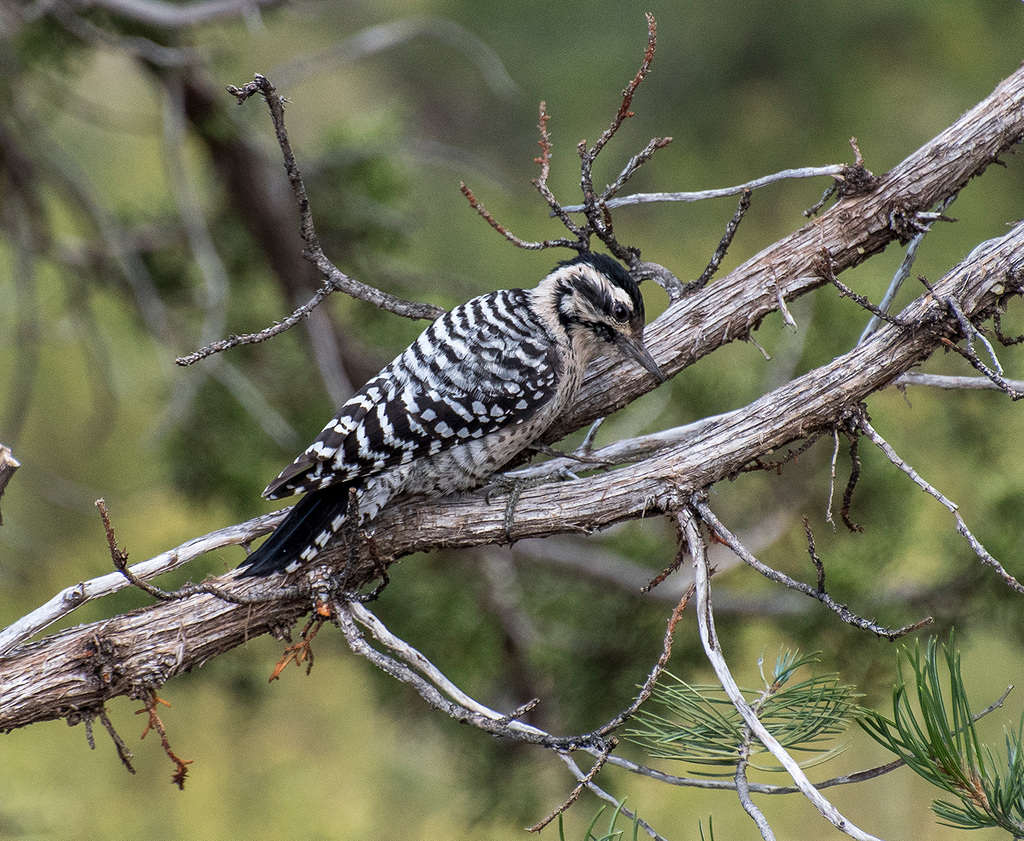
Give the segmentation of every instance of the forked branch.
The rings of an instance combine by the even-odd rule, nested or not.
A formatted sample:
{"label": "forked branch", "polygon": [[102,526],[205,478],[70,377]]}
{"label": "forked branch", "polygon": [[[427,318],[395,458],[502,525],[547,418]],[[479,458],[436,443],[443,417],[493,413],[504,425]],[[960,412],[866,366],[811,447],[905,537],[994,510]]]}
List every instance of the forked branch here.
{"label": "forked branch", "polygon": [[680,526],[685,535],[693,561],[696,585],[698,621],[702,643],[718,679],[732,703],[743,718],[750,730],[783,766],[801,792],[807,797],[823,817],[841,831],[860,841],[879,841],[875,837],[865,832],[842,815],[810,782],[799,765],[764,726],[750,707],[732,676],[722,652],[715,628],[711,601],[710,570],[708,566],[705,543],[698,527],[698,521],[694,511],[685,507],[678,515]]}
{"label": "forked branch", "polygon": [[216,353],[241,345],[261,342],[280,334],[308,316],[330,294],[339,291],[401,316],[414,319],[435,319],[445,311],[434,305],[404,300],[352,278],[336,267],[324,253],[315,228],[311,206],[301,174],[289,141],[284,115],[284,98],[278,95],[274,86],[266,77],[256,73],[254,80],[241,87],[228,86],[227,90],[242,105],[259,92],[268,106],[277,139],[283,156],[285,169],[298,206],[300,218],[300,233],[305,245],[303,256],[320,271],[324,284],[311,299],[280,322],[255,333],[236,335],[209,344],[191,354],[175,359],[177,364],[187,366]]}
{"label": "forked branch", "polygon": [[636,270],[641,261],[638,249],[621,245],[615,237],[608,202],[653,155],[672,141],[671,137],[655,138],[630,159],[614,181],[598,194],[593,184],[593,167],[597,158],[627,118],[634,116],[631,106],[636,91],[650,70],[656,48],[656,23],[654,17],[647,13],[648,40],[641,66],[624,90],[619,107],[611,122],[591,148],[582,140],[577,147],[581,162],[580,179],[583,204],[571,209],[583,213],[587,224],[579,225],[554,195],[548,184],[552,154],[552,143],[548,128],[549,116],[545,102],[541,101],[539,123],[541,155],[534,160],[541,166],[541,174],[532,182],[549,207],[551,216],[557,217],[571,234],[571,238],[556,238],[539,241],[528,241],[514,234],[490,214],[471,190],[463,183],[460,188],[470,204],[490,226],[517,247],[533,250],[555,247],[563,247],[581,251],[589,251],[591,238],[596,234],[614,255]]}

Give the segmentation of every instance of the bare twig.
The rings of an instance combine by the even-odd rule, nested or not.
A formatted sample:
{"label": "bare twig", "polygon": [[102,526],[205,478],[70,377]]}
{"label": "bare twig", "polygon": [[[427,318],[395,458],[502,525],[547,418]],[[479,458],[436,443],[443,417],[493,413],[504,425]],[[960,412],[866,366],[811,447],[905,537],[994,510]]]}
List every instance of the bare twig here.
{"label": "bare twig", "polygon": [[[989,341],[966,316],[959,304],[953,296],[946,296],[944,300],[956,319],[965,338],[969,358],[976,355],[973,345],[975,337],[985,345],[995,367],[994,375],[1002,376],[1003,370],[993,347]],[[922,282],[932,291],[930,286],[925,279],[921,278]],[[980,368],[984,373],[988,370],[981,364]],[[989,372],[985,375],[989,375],[993,372]]]}
{"label": "bare twig", "polygon": [[577,226],[555,197],[547,183],[550,172],[550,165],[552,153],[552,146],[550,134],[548,128],[549,115],[547,111],[545,102],[541,101],[539,107],[539,118],[538,127],[540,135],[538,142],[541,148],[541,155],[534,160],[541,166],[541,174],[531,181],[548,205],[552,216],[557,216],[566,228],[575,238],[581,248],[585,247],[588,241],[588,236],[583,229]]}
{"label": "bare twig", "polygon": [[[743,561],[770,580],[814,598],[838,615],[844,622],[890,640],[895,640],[932,622],[930,617],[897,629],[890,629],[855,614],[844,605],[837,602],[825,591],[797,581],[759,561],[721,522],[710,509],[704,494],[694,494],[691,501],[694,508],[699,514],[701,519],[712,529],[718,539],[727,545]],[[819,571],[819,586],[821,582],[821,576]]]}
{"label": "bare twig", "polygon": [[[736,791],[736,779],[728,780],[683,777],[666,773],[660,770],[641,765],[619,756],[610,755],[606,764],[614,766],[635,774],[666,784],[681,787],[718,791]],[[900,759],[890,763],[850,774],[838,776],[815,784],[815,788],[820,790],[837,786],[854,784],[879,777],[904,765]],[[799,793],[800,789],[795,786],[784,786],[750,782],[746,784],[750,793],[769,795],[787,795]]]}
{"label": "bare twig", "polygon": [[875,305],[865,296],[860,295],[838,280],[834,272],[830,255],[825,251],[818,264],[823,276],[827,281],[838,289],[841,297],[849,297],[860,306],[872,313],[873,318],[905,329],[908,325],[891,316],[880,307]]}
{"label": "bare twig", "polygon": [[[848,433],[850,444],[849,452],[851,465],[850,475],[844,491],[840,513],[844,525],[853,533],[859,533],[864,531],[863,527],[852,520],[850,510],[852,503],[853,494],[861,472],[861,464],[859,456],[859,435]],[[862,406],[859,414],[866,414],[866,408]]]}
{"label": "bare twig", "polygon": [[[598,797],[612,805],[626,820],[634,821],[654,841],[668,841],[664,837],[654,830],[650,824],[637,816],[634,812],[625,807],[623,802],[607,792],[591,780],[586,785],[588,789]],[[574,776],[579,780],[584,779],[585,775],[569,753],[558,753],[559,758],[564,762]],[[605,758],[608,764],[617,757],[611,755]],[[589,753],[594,754],[595,752],[592,748]]]}
{"label": "bare twig", "polygon": [[158,697],[155,691],[148,691],[143,697],[145,708],[136,712],[148,714],[148,720],[139,739],[144,739],[150,730],[154,730],[159,734],[162,748],[175,765],[175,771],[172,776],[172,780],[179,790],[183,790],[188,771],[188,767],[194,760],[184,760],[177,756],[172,749],[165,727],[156,710],[157,704],[162,704],[169,707],[170,703]]}
{"label": "bare twig", "polygon": [[671,563],[653,578],[647,581],[645,585],[640,588],[640,592],[646,594],[651,592],[661,584],[673,573],[678,570],[686,556],[686,547],[685,542],[681,542]]}
{"label": "bare twig", "polygon": [[[137,773],[130,761],[135,757],[122,738],[116,731],[106,712],[105,708],[100,707],[96,715],[104,726],[111,738],[114,744],[119,758],[127,770],[133,774]],[[94,744],[91,738],[91,730],[87,731],[89,736],[90,747],[94,748]],[[86,722],[91,722],[91,717],[87,713],[85,718]]]}
{"label": "bare twig", "polygon": [[570,808],[578,799],[583,790],[589,786],[605,764],[610,753],[616,744],[615,740],[611,740],[607,746],[601,753],[589,771],[583,776],[579,778],[577,784],[562,804],[540,821],[528,828],[528,832],[535,833],[539,832],[552,822],[556,818]]}
{"label": "bare twig", "polygon": [[556,247],[565,247],[579,249],[582,244],[577,240],[571,240],[566,238],[552,239],[541,241],[527,241],[520,238],[511,232],[495,219],[489,211],[481,204],[472,191],[464,182],[460,182],[460,190],[474,210],[496,231],[517,247],[529,250],[538,250]]}
{"label": "bare twig", "polygon": [[798,446],[787,450],[784,456],[776,460],[771,460],[758,456],[749,463],[739,468],[738,473],[744,473],[762,471],[774,472],[778,475],[782,475],[782,468],[787,464],[795,461],[812,447],[826,432],[822,431],[811,434]]}
{"label": "bare twig", "polygon": [[[698,279],[684,286],[683,293],[685,295],[703,288],[716,273],[729,248],[741,221],[750,205],[752,194],[748,189],[742,193],[737,209],[727,226],[722,238],[709,263]],[[784,309],[784,302],[780,296],[780,301]]]}
{"label": "bare twig", "polygon": [[[965,339],[966,348],[961,348],[949,339],[942,340],[946,347],[962,355],[975,368],[1015,401],[1024,398],[1024,391],[1013,388],[1003,376],[1003,370],[995,351],[991,343],[964,312],[961,305],[953,295],[939,295],[925,277],[919,275],[919,279],[927,289],[947,306],[955,318]],[[995,367],[994,371],[981,361],[974,348],[973,342],[977,338],[986,348]],[[988,241],[976,247],[971,256],[984,255],[992,249],[992,241]],[[1003,346],[1015,344],[1015,341],[1007,341],[999,330],[998,335]],[[1011,270],[1007,275],[1012,278],[1015,274]]]}
{"label": "bare twig", "polygon": [[598,418],[589,427],[578,449],[579,453],[589,456],[592,452],[594,442],[598,433],[604,422],[605,418]]}
{"label": "bare twig", "polygon": [[[879,305],[879,309],[883,312],[888,313],[893,301],[903,284],[909,276],[915,260],[917,251],[927,232],[918,232],[908,244],[904,259],[901,263]],[[873,315],[865,327],[858,341],[862,342],[878,329],[883,320],[877,316]],[[946,198],[940,205],[940,210],[944,212],[956,199],[959,194],[955,193]]]}
{"label": "bare twig", "polygon": [[[932,374],[916,371],[907,371],[894,383],[898,386],[927,386],[950,390],[1004,390],[999,384],[986,377],[966,376],[953,376]],[[1006,384],[1016,391],[1024,393],[1024,380],[1018,380],[1006,379]]]}
{"label": "bare twig", "polygon": [[278,679],[289,663],[294,663],[297,667],[306,664],[306,675],[310,675],[314,662],[314,655],[312,647],[312,641],[322,626],[325,617],[316,614],[309,619],[300,636],[300,641],[287,647],[280,658],[267,682],[272,682]]}
{"label": "bare twig", "polygon": [[574,470],[582,471],[586,465],[611,466],[631,463],[678,446],[725,419],[727,414],[706,417],[691,423],[644,435],[618,441],[595,450],[586,449],[582,446],[575,451],[546,461],[509,471],[502,475],[506,478],[514,481],[535,482],[544,479],[554,480],[565,478],[567,471]]}
{"label": "bare twig", "polygon": [[433,305],[407,301],[355,280],[339,270],[324,254],[314,225],[310,203],[301,174],[290,145],[284,120],[284,99],[277,95],[275,86],[264,76],[256,74],[253,81],[242,87],[229,86],[228,91],[242,104],[257,93],[262,95],[271,113],[277,139],[283,155],[286,172],[298,205],[300,216],[300,233],[305,244],[303,256],[319,270],[324,280],[324,285],[313,298],[282,321],[257,333],[235,336],[210,344],[187,356],[176,359],[178,365],[189,365],[212,354],[240,345],[264,341],[286,330],[305,317],[331,293],[339,291],[395,314],[414,319],[426,318],[434,319],[443,313],[443,309]]}
{"label": "bare twig", "polygon": [[830,198],[839,191],[840,182],[837,178],[824,190],[819,200],[813,205],[803,211],[803,215],[808,218],[816,215],[823,208]]}
{"label": "bare twig", "polygon": [[1001,565],[985,548],[969,529],[959,512],[957,504],[945,496],[920,476],[915,469],[901,458],[892,447],[872,426],[865,416],[861,415],[855,421],[866,436],[884,453],[891,463],[895,465],[926,493],[934,498],[948,510],[955,517],[957,531],[965,538],[977,556],[986,564],[992,567],[1007,585],[1017,593],[1024,594],[1024,586]]}
{"label": "bare twig", "polygon": [[[835,177],[841,175],[847,167],[841,164],[818,167],[810,167],[789,169],[732,187],[690,192],[661,192],[633,194],[616,198],[610,198],[605,203],[609,209],[638,204],[669,202],[693,202],[739,195],[784,180],[828,176]],[[581,204],[562,208],[567,212],[581,212],[585,209]]]}
{"label": "bare twig", "polygon": [[956,222],[957,220],[947,216],[940,211],[926,211],[896,206],[890,213],[889,218],[890,226],[897,235],[901,242],[908,243],[916,235],[929,232],[933,223],[937,221]]}
{"label": "bare twig", "polygon": [[[647,47],[640,67],[623,92],[619,108],[611,122],[592,147],[588,147],[586,141],[581,141],[577,146],[581,162],[581,173],[580,184],[583,197],[583,211],[588,223],[585,233],[596,234],[615,256],[633,266],[639,259],[639,253],[618,243],[612,230],[611,217],[604,200],[612,195],[606,190],[599,195],[595,190],[593,180],[593,166],[599,154],[613,137],[626,119],[634,115],[630,109],[635,93],[649,71],[656,51],[656,22],[652,14],[647,13],[648,35]],[[626,169],[615,184],[616,190],[621,188],[627,178],[658,148],[662,148],[668,141],[652,141],[654,145],[646,155],[635,165]]]}
{"label": "bare twig", "polygon": [[732,676],[721,650],[714,623],[711,601],[710,574],[706,557],[704,540],[700,533],[696,512],[685,507],[676,515],[690,548],[695,573],[698,621],[702,643],[718,679],[729,698],[752,732],[783,766],[800,790],[826,820],[841,831],[860,841],[879,841],[875,837],[862,830],[842,815],[810,782],[798,764],[759,720],[746,701]]}
{"label": "bare twig", "polygon": [[998,311],[993,316],[993,327],[995,335],[1002,346],[1007,347],[1019,344],[1024,343],[1024,333],[1015,337],[1009,337],[1003,334],[1001,321],[1002,313]]}
{"label": "bare twig", "polygon": [[602,727],[595,732],[602,735],[607,735],[619,728],[634,715],[641,705],[649,698],[662,674],[670,658],[675,629],[682,615],[694,593],[694,585],[691,584],[683,594],[668,621],[663,641],[663,651],[632,703]]}
{"label": "bare twig", "polygon": [[493,217],[465,184],[461,184],[461,191],[470,204],[487,223],[510,242],[521,248],[535,250],[553,247],[566,247],[581,251],[589,250],[591,237],[596,234],[615,256],[624,261],[636,272],[639,261],[639,251],[619,245],[615,237],[612,220],[605,201],[621,189],[642,165],[671,142],[671,138],[654,138],[638,153],[630,159],[614,181],[598,195],[594,187],[592,170],[595,160],[625,120],[633,115],[630,107],[637,88],[649,71],[656,47],[656,23],[652,15],[647,14],[648,42],[640,68],[623,92],[619,108],[611,122],[592,147],[588,148],[586,141],[581,141],[577,147],[581,162],[580,182],[585,204],[581,206],[587,220],[586,226],[578,225],[555,197],[548,185],[552,147],[548,126],[549,117],[545,103],[541,101],[539,122],[541,155],[535,160],[541,167],[541,175],[533,180],[533,184],[549,206],[551,216],[559,218],[572,237],[529,242],[515,235]]}
{"label": "bare twig", "polygon": [[192,353],[175,359],[176,365],[189,366],[211,355],[239,346],[263,342],[289,329],[306,317],[329,295],[337,289],[331,285],[325,285],[318,290],[310,300],[295,310],[288,316],[275,324],[256,333],[229,336],[225,339],[212,342]]}
{"label": "bare twig", "polygon": [[147,583],[132,572],[127,564],[128,553],[119,547],[116,540],[104,499],[98,499],[95,504],[99,511],[104,527],[109,549],[114,567],[119,572],[134,586],[154,597],[161,600],[170,600],[175,597]]}
{"label": "bare twig", "polygon": [[606,208],[611,197],[617,193],[635,173],[638,169],[650,159],[655,152],[666,147],[672,142],[673,138],[669,137],[651,139],[643,150],[632,157],[612,184],[608,185],[603,192],[603,202]]}
{"label": "bare twig", "polygon": [[839,430],[837,425],[832,431],[834,443],[830,465],[830,475],[828,501],[826,508],[826,522],[832,525],[834,532],[836,527],[833,517],[832,507],[835,494],[836,472],[836,468],[839,451]]}
{"label": "bare twig", "polygon": [[805,516],[802,520],[808,547],[808,552],[817,573],[817,592],[824,594],[825,590],[826,576],[824,566],[816,551],[814,541],[813,533],[809,523],[809,519]]}
{"label": "bare twig", "polygon": [[115,569],[123,576],[128,583],[160,601],[168,602],[186,599],[199,594],[211,595],[228,603],[237,605],[258,604],[268,601],[302,597],[316,597],[320,591],[320,568],[309,569],[301,582],[291,586],[256,587],[253,592],[241,593],[219,585],[212,581],[190,582],[175,591],[167,591],[150,584],[127,565],[128,553],[118,546],[104,499],[99,499],[95,503],[100,512],[106,534],[108,546]]}
{"label": "bare twig", "polygon": [[754,737],[754,733],[748,725],[744,725],[742,732],[742,741],[740,747],[736,770],[734,777],[737,795],[743,808],[755,823],[765,841],[775,841],[775,835],[765,816],[752,800],[748,778],[746,773]]}
{"label": "bare twig", "polygon": [[778,281],[777,275],[773,272],[771,277],[772,283],[772,288],[775,294],[779,311],[783,318],[784,323],[791,329],[794,334],[798,332],[799,326],[789,309],[784,295]]}
{"label": "bare twig", "polygon": [[587,153],[590,163],[613,137],[626,119],[635,115],[630,109],[636,91],[649,71],[656,51],[656,22],[652,14],[647,13],[648,41],[644,57],[640,67],[623,92],[619,108],[611,123]]}
{"label": "bare twig", "polygon": [[[413,686],[430,705],[458,719],[496,735],[530,742],[562,752],[583,749],[595,754],[598,760],[589,774],[583,776],[564,804],[532,829],[539,830],[571,805],[578,797],[583,788],[589,786],[615,746],[615,740],[609,734],[624,723],[649,696],[669,659],[675,627],[692,593],[692,587],[680,601],[669,620],[661,656],[633,703],[601,728],[582,736],[563,738],[553,736],[535,727],[516,721],[524,711],[520,710],[512,715],[502,715],[485,707],[465,694],[418,651],[391,633],[365,606],[354,603],[336,603],[333,608],[335,618],[354,651],[364,656],[394,677]],[[398,655],[404,664],[370,646],[354,624],[354,620],[368,628],[379,642]]]}
{"label": "bare twig", "polygon": [[971,339],[968,338],[968,348],[962,348],[949,339],[943,339],[943,343],[946,347],[962,356],[974,367],[993,383],[995,387],[1010,397],[1014,401],[1024,398],[1024,391],[1016,388],[998,372],[991,369],[981,361],[971,345]]}

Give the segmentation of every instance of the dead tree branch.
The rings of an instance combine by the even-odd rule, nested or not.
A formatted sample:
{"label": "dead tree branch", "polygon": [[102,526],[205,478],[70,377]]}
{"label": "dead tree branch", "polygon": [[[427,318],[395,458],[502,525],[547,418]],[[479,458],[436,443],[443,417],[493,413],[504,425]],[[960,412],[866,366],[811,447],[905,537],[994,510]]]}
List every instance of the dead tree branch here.
{"label": "dead tree branch", "polygon": [[1024,585],[1012,575],[994,558],[969,529],[959,512],[957,504],[948,498],[922,478],[913,467],[900,458],[888,442],[878,434],[866,418],[861,417],[857,421],[858,426],[871,441],[883,451],[887,458],[925,492],[945,507],[954,516],[957,531],[965,538],[973,551],[985,564],[993,568],[1007,586],[1024,596]]}
{"label": "dead tree branch", "polygon": [[[506,521],[506,501],[500,494],[479,492],[453,499],[404,501],[376,518],[370,541],[352,549],[340,542],[322,560],[353,558],[352,585],[371,582],[387,564],[410,553],[442,547],[470,546],[564,533],[588,533],[622,521],[677,511],[694,493],[738,473],[745,465],[791,442],[834,428],[859,404],[948,343],[963,340],[962,320],[976,324],[1024,293],[1024,225],[1019,224],[1003,237],[985,244],[901,312],[896,323],[888,323],[848,353],[739,409],[698,427],[683,444],[671,443],[620,469],[524,488],[510,526]],[[1024,136],[1024,72],[1023,68],[998,86],[990,97],[863,192],[849,191],[829,211],[698,293],[674,302],[646,331],[651,351],[668,373],[675,373],[729,341],[748,337],[766,315],[829,281],[820,264],[824,253],[834,274],[856,265],[914,229],[916,216],[955,192]],[[70,588],[41,609],[0,633],[0,731],[55,718],[82,720],[99,715],[105,701],[118,696],[142,697],[165,682],[260,633],[281,633],[311,606],[295,592],[266,602],[265,583],[227,574],[209,585],[231,596],[231,603],[206,591],[27,642],[40,628],[100,593],[130,585],[119,571],[100,587],[94,582]],[[551,442],[625,405],[655,386],[652,378],[605,358],[592,367],[581,398],[545,437]],[[271,515],[192,542],[196,548],[248,542],[268,530],[281,515]],[[195,555],[176,551],[131,568],[144,580]],[[271,107],[282,108],[280,100],[270,95]]]}
{"label": "dead tree branch", "polygon": [[691,503],[703,522],[707,524],[717,539],[725,543],[743,561],[768,579],[815,599],[838,615],[844,622],[889,640],[896,640],[932,622],[930,617],[896,629],[886,628],[855,614],[844,605],[836,602],[824,589],[824,569],[814,550],[813,543],[809,536],[809,550],[817,572],[817,587],[811,587],[763,564],[729,531],[713,513],[704,494],[698,493],[692,497]]}
{"label": "dead tree branch", "polygon": [[[928,210],[953,195],[1024,138],[1024,66],[998,85],[992,94],[887,173],[877,178],[871,191],[846,195],[820,216],[758,254],[705,289],[671,304],[644,334],[662,370],[670,377],[728,342],[748,338],[769,314],[781,309],[779,298],[789,302],[829,281],[815,267],[824,250],[829,255],[836,276],[881,252],[895,239],[909,239],[901,221]],[[582,392],[572,407],[544,436],[549,443],[626,405],[657,386],[653,377],[636,377],[622,383],[616,376],[616,361],[604,358],[593,365]]]}
{"label": "dead tree branch", "polygon": [[[848,166],[840,164],[817,167],[791,168],[768,176],[764,176],[733,187],[710,189],[702,191],[641,193],[607,199],[605,206],[609,209],[614,209],[619,207],[654,203],[692,202],[738,195],[768,186],[783,180],[819,177],[830,177],[836,179],[842,177]],[[583,212],[583,205],[570,205],[562,208],[566,212]]]}
{"label": "dead tree branch", "polygon": [[841,831],[860,841],[879,841],[875,837],[862,830],[842,815],[809,781],[800,766],[765,727],[747,703],[731,674],[723,656],[714,625],[711,600],[710,573],[703,538],[700,534],[695,513],[690,509],[683,508],[679,515],[679,521],[691,551],[695,573],[698,619],[702,644],[719,680],[733,704],[743,717],[747,727],[783,766],[798,788],[811,802],[823,817]]}
{"label": "dead tree branch", "polygon": [[[916,325],[911,331],[889,324],[846,354],[710,424],[703,425],[681,445],[674,444],[641,461],[613,471],[525,488],[521,493],[510,533],[506,532],[506,500],[484,492],[443,500],[412,500],[394,506],[375,520],[371,546],[359,546],[354,582],[371,581],[381,566],[410,553],[440,547],[462,547],[564,533],[592,532],[616,522],[670,512],[688,501],[690,494],[734,474],[754,458],[821,429],[831,428],[856,405],[929,356],[946,338],[959,335],[960,326],[942,299],[953,295],[966,317],[977,320],[1022,291],[1023,223],[986,249],[981,259],[967,260],[933,285],[938,295],[924,294],[900,312],[900,322]],[[309,609],[309,601],[293,598],[254,604],[231,604],[207,594],[201,594],[55,634],[12,651],[0,663],[0,730],[97,709],[113,696],[140,694],[258,634],[285,627]],[[106,640],[113,655],[104,680],[97,677],[96,660],[86,653],[97,638]],[[261,583],[235,581],[233,573],[214,581],[236,595],[259,594]],[[243,524],[231,542],[254,538],[268,529],[271,517]],[[682,353],[695,353],[703,338],[690,332]],[[349,560],[349,548],[341,543],[323,556]],[[616,389],[605,388],[606,402],[616,401]],[[30,623],[19,631],[28,634],[38,624]],[[125,583],[121,573],[111,573],[122,587]]]}
{"label": "dead tree branch", "polygon": [[191,354],[176,359],[177,364],[187,366],[216,353],[241,345],[262,342],[288,329],[309,315],[331,293],[339,291],[399,315],[413,319],[436,318],[443,313],[443,309],[434,305],[403,300],[352,278],[336,267],[324,253],[315,228],[311,207],[304,183],[289,140],[284,118],[284,98],[278,95],[274,86],[266,77],[256,73],[254,80],[241,87],[228,86],[228,91],[241,105],[257,93],[262,96],[270,111],[276,136],[283,156],[285,169],[299,209],[300,219],[300,233],[305,246],[303,255],[321,274],[324,284],[310,300],[281,321],[256,333],[232,336],[209,344]]}

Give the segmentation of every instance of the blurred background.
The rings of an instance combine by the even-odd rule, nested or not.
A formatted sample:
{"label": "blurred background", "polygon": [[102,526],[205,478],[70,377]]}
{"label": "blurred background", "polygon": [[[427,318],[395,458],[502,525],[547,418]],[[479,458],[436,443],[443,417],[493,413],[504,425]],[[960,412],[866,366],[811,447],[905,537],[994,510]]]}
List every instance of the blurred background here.
{"label": "blurred background", "polygon": [[[561,235],[529,181],[536,173],[538,102],[546,100],[554,146],[550,186],[565,204],[579,200],[578,142],[605,129],[644,53],[647,10],[658,22],[658,53],[627,122],[602,157],[595,181],[603,185],[654,135],[675,138],[636,177],[626,192],[726,187],[786,168],[851,162],[854,135],[870,170],[881,175],[990,93],[1023,59],[1024,5],[964,0],[885,2],[584,3],[364,2],[265,3],[188,28],[146,19],[151,3],[2,2],[0,13],[0,438],[23,464],[4,496],[0,543],[0,626],[9,624],[65,586],[110,571],[95,499],[106,498],[120,540],[137,562],[203,533],[273,509],[259,492],[314,437],[344,399],[424,328],[335,294],[312,320],[266,344],[241,348],[186,369],[172,361],[213,339],[264,328],[310,297],[317,281],[302,260],[295,215],[266,107],[256,99],[239,108],[223,88],[266,74],[288,100],[287,124],[326,253],[351,276],[399,295],[449,307],[492,288],[534,285],[564,253],[516,251],[486,225],[458,192],[462,180],[506,227],[528,240]],[[283,644],[260,638],[163,687],[164,719],[177,755],[194,760],[184,792],[170,784],[171,766],[153,735],[140,744],[136,702],[119,699],[107,711],[136,756],[137,775],[126,773],[104,733],[90,752],[82,727],[43,723],[0,738],[0,839],[514,838],[564,800],[574,783],[558,760],[537,749],[508,745],[454,724],[350,654],[340,634],[327,628],[315,639],[316,667],[266,683]],[[677,590],[637,591],[673,559],[677,538],[670,524],[651,520],[591,537],[403,559],[375,611],[475,697],[502,710],[539,696],[534,721],[558,734],[593,729],[627,704],[656,658]],[[956,533],[950,515],[865,444],[852,515],[866,530],[856,535],[826,523],[832,441],[825,439],[778,475],[751,474],[718,486],[711,505],[766,563],[813,581],[800,519],[807,515],[836,600],[889,627],[934,615],[940,631],[955,624],[975,705],[984,708],[1021,677],[1024,610]],[[878,393],[868,403],[875,427],[926,478],[952,498],[985,547],[1018,577],[1024,570],[1022,412],[1000,393],[916,390]],[[732,410],[851,348],[867,321],[862,309],[825,288],[790,304],[798,331],[769,317],[750,343],[724,347],[605,423],[598,444]],[[823,609],[738,568],[715,579],[719,632],[739,681],[758,685],[757,661],[786,647],[811,652],[883,710],[894,682],[894,647],[843,625]],[[1024,168],[1016,156],[970,184],[922,246],[913,272],[935,279],[1023,214]],[[614,213],[617,237],[687,280],[702,272],[736,206],[734,199],[625,208]],[[711,814],[717,838],[759,838],[732,794],[673,789],[608,768],[599,781],[670,839],[695,838]],[[889,839],[953,839],[928,809],[934,794],[904,769],[870,783],[829,791],[838,808],[864,828]],[[785,182],[757,192],[722,273],[801,225],[827,180]],[[780,837],[839,838],[800,797],[759,800]],[[904,254],[895,244],[841,280],[878,302]],[[671,670],[687,681],[710,681],[691,614],[679,624]],[[842,756],[811,774],[819,780],[890,759],[854,726]],[[234,567],[240,548],[207,557],[161,583],[167,586]],[[127,591],[78,611],[73,622],[92,621],[148,602]],[[600,804],[586,794],[566,817],[566,838],[579,838]],[[985,721],[994,740],[1021,717],[1019,696]],[[961,358],[933,358],[925,371],[972,374]],[[1008,377],[1024,377],[1019,350],[1001,353]],[[663,291],[644,289],[651,318],[666,305]],[[1024,332],[1019,304],[1003,320],[1008,335]],[[844,444],[837,464],[840,488],[851,468]],[[909,282],[896,307],[919,294]]]}

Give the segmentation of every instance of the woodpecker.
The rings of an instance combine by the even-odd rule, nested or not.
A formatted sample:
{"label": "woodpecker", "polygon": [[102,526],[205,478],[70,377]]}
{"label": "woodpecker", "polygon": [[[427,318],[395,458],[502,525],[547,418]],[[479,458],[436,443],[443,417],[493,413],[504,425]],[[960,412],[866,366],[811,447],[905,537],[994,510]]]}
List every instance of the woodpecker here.
{"label": "woodpecker", "polygon": [[305,492],[276,531],[243,563],[245,577],[292,572],[313,559],[345,524],[353,489],[360,527],[371,521],[393,497],[416,495],[438,496],[475,487],[534,442],[578,395],[588,363],[599,352],[614,348],[664,382],[665,376],[643,343],[644,307],[639,288],[624,267],[609,256],[589,252],[559,263],[534,289],[500,290],[474,298],[437,319],[402,353],[349,400],[323,430],[317,439],[265,489],[263,496],[273,500]]}

